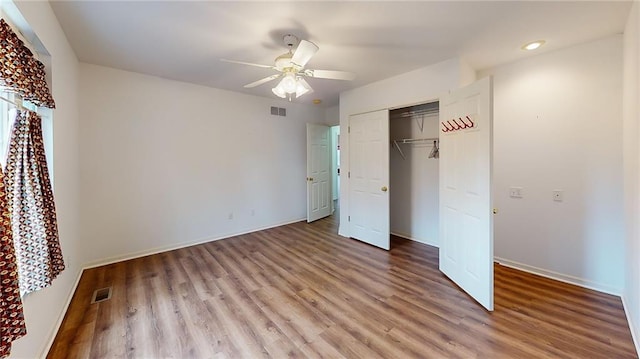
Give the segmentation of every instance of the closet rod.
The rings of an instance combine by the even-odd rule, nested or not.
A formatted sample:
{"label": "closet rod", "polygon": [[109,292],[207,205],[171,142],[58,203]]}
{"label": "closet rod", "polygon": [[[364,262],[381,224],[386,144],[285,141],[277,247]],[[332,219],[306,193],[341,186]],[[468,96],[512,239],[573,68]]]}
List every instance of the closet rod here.
{"label": "closet rod", "polygon": [[423,142],[432,141],[439,141],[439,138],[437,137],[433,137],[435,138],[411,138],[401,139],[391,140],[394,142],[402,144],[411,143]]}
{"label": "closet rod", "polygon": [[409,138],[405,139],[399,139],[393,140],[391,141],[400,154],[403,159],[406,159],[406,157],[402,150],[400,146],[400,144],[413,144],[423,142],[439,142],[439,138],[437,137],[433,137],[435,138],[417,138],[413,139]]}

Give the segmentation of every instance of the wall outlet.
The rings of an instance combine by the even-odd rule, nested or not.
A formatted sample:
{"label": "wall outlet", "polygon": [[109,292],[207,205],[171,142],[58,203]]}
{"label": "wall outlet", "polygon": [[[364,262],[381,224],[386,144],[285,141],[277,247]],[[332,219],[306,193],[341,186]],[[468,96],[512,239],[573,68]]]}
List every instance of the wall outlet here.
{"label": "wall outlet", "polygon": [[521,187],[510,187],[509,190],[509,196],[512,198],[522,198],[523,196],[523,188]]}
{"label": "wall outlet", "polygon": [[228,219],[231,220],[233,219],[233,214],[231,211],[228,215]]}
{"label": "wall outlet", "polygon": [[553,190],[553,200],[557,202],[562,202],[563,200],[563,190]]}

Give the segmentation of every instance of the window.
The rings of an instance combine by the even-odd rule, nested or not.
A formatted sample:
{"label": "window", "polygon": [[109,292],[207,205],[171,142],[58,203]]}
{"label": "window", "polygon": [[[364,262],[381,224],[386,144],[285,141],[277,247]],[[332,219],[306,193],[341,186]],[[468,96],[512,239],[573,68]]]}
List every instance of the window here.
{"label": "window", "polygon": [[[50,182],[51,162],[45,160],[47,151],[51,153],[51,136],[51,109],[56,107],[46,79],[51,76],[41,58],[45,56],[45,62],[50,63],[46,51],[31,30],[31,43],[25,40],[18,29],[6,20],[4,14],[0,18],[0,32],[3,39],[3,50],[0,55],[3,66],[1,82],[6,88],[0,88],[0,161],[3,167],[6,198],[0,199],[0,278],[3,288],[0,294],[0,326],[4,329],[0,338],[0,357],[9,356],[12,342],[26,334],[26,330],[21,302],[21,295],[48,287],[65,268],[64,260],[60,246],[52,187]],[[5,12],[12,3],[0,0],[0,12]],[[13,11],[12,19],[21,18],[20,24],[28,26],[17,10]],[[24,112],[18,117],[19,108],[26,108],[30,113]],[[33,104],[23,101],[17,94],[31,100]],[[7,152],[10,145],[13,152]]]}
{"label": "window", "polygon": [[[6,101],[0,100],[0,163],[3,169],[6,167],[6,157],[11,131],[17,112],[16,106]],[[37,111],[40,115],[42,119],[43,136],[45,148],[45,152],[47,155],[47,166],[51,179],[53,183],[52,161],[51,157],[52,151],[52,134],[51,111],[48,109],[41,109]],[[0,97],[10,100],[12,102],[21,104],[25,108],[34,111],[38,110],[36,106],[28,101],[24,101],[13,93],[4,89],[0,88]]]}
{"label": "window", "polygon": [[[4,101],[0,101],[0,163],[4,169],[6,165],[6,152],[8,145],[9,138],[11,125],[13,121],[12,120],[15,116],[15,111],[9,103]],[[4,91],[0,91],[0,96],[4,98],[8,98],[9,94]]]}
{"label": "window", "polygon": [[[12,1],[0,0],[0,13],[2,18],[11,28],[15,34],[29,50],[37,60],[44,64],[47,83],[51,84],[51,57],[44,45],[30,27],[18,9]],[[52,119],[53,111],[45,107],[38,107],[28,101],[23,101],[13,93],[0,86],[0,96],[20,105],[27,109],[38,112],[42,120],[42,128],[45,151],[47,158],[47,166],[52,187],[54,182],[53,163],[52,159],[53,153],[53,130]],[[17,113],[16,106],[5,101],[0,101],[0,163],[4,170],[6,163],[6,157],[10,133]]]}

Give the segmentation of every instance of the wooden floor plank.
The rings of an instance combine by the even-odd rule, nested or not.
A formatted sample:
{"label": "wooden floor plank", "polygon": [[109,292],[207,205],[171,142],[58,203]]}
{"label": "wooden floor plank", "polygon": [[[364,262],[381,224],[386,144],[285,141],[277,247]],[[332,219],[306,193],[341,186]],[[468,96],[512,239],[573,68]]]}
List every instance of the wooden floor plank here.
{"label": "wooden floor plank", "polygon": [[[336,218],[330,217],[310,224],[301,222],[92,269],[84,272],[63,323],[47,358],[411,358],[637,358],[620,298],[496,265],[495,270],[495,312],[487,312],[438,270],[438,249],[392,236],[392,250],[385,251],[354,240],[338,236]],[[89,304],[94,289],[113,286],[113,299],[95,304]]]}

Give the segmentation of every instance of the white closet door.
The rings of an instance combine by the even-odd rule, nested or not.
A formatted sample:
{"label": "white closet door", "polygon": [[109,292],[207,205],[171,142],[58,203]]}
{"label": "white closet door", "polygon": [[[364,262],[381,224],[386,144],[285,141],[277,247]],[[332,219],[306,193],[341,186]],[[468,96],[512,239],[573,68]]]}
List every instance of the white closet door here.
{"label": "white closet door", "polygon": [[307,124],[307,221],[311,222],[331,215],[331,168],[330,127],[325,125]]}
{"label": "white closet door", "polygon": [[388,110],[367,113],[350,116],[349,124],[350,128],[349,138],[350,166],[349,214],[350,218],[349,225],[351,236],[362,241],[389,251],[390,245],[389,187],[389,121]]}
{"label": "white closet door", "polygon": [[[471,85],[441,97],[440,160],[440,270],[488,310],[493,310],[493,229],[491,184],[492,168],[492,90],[490,78],[485,78]],[[453,128],[464,122],[469,126],[473,121],[473,127],[445,132],[443,122]]]}

